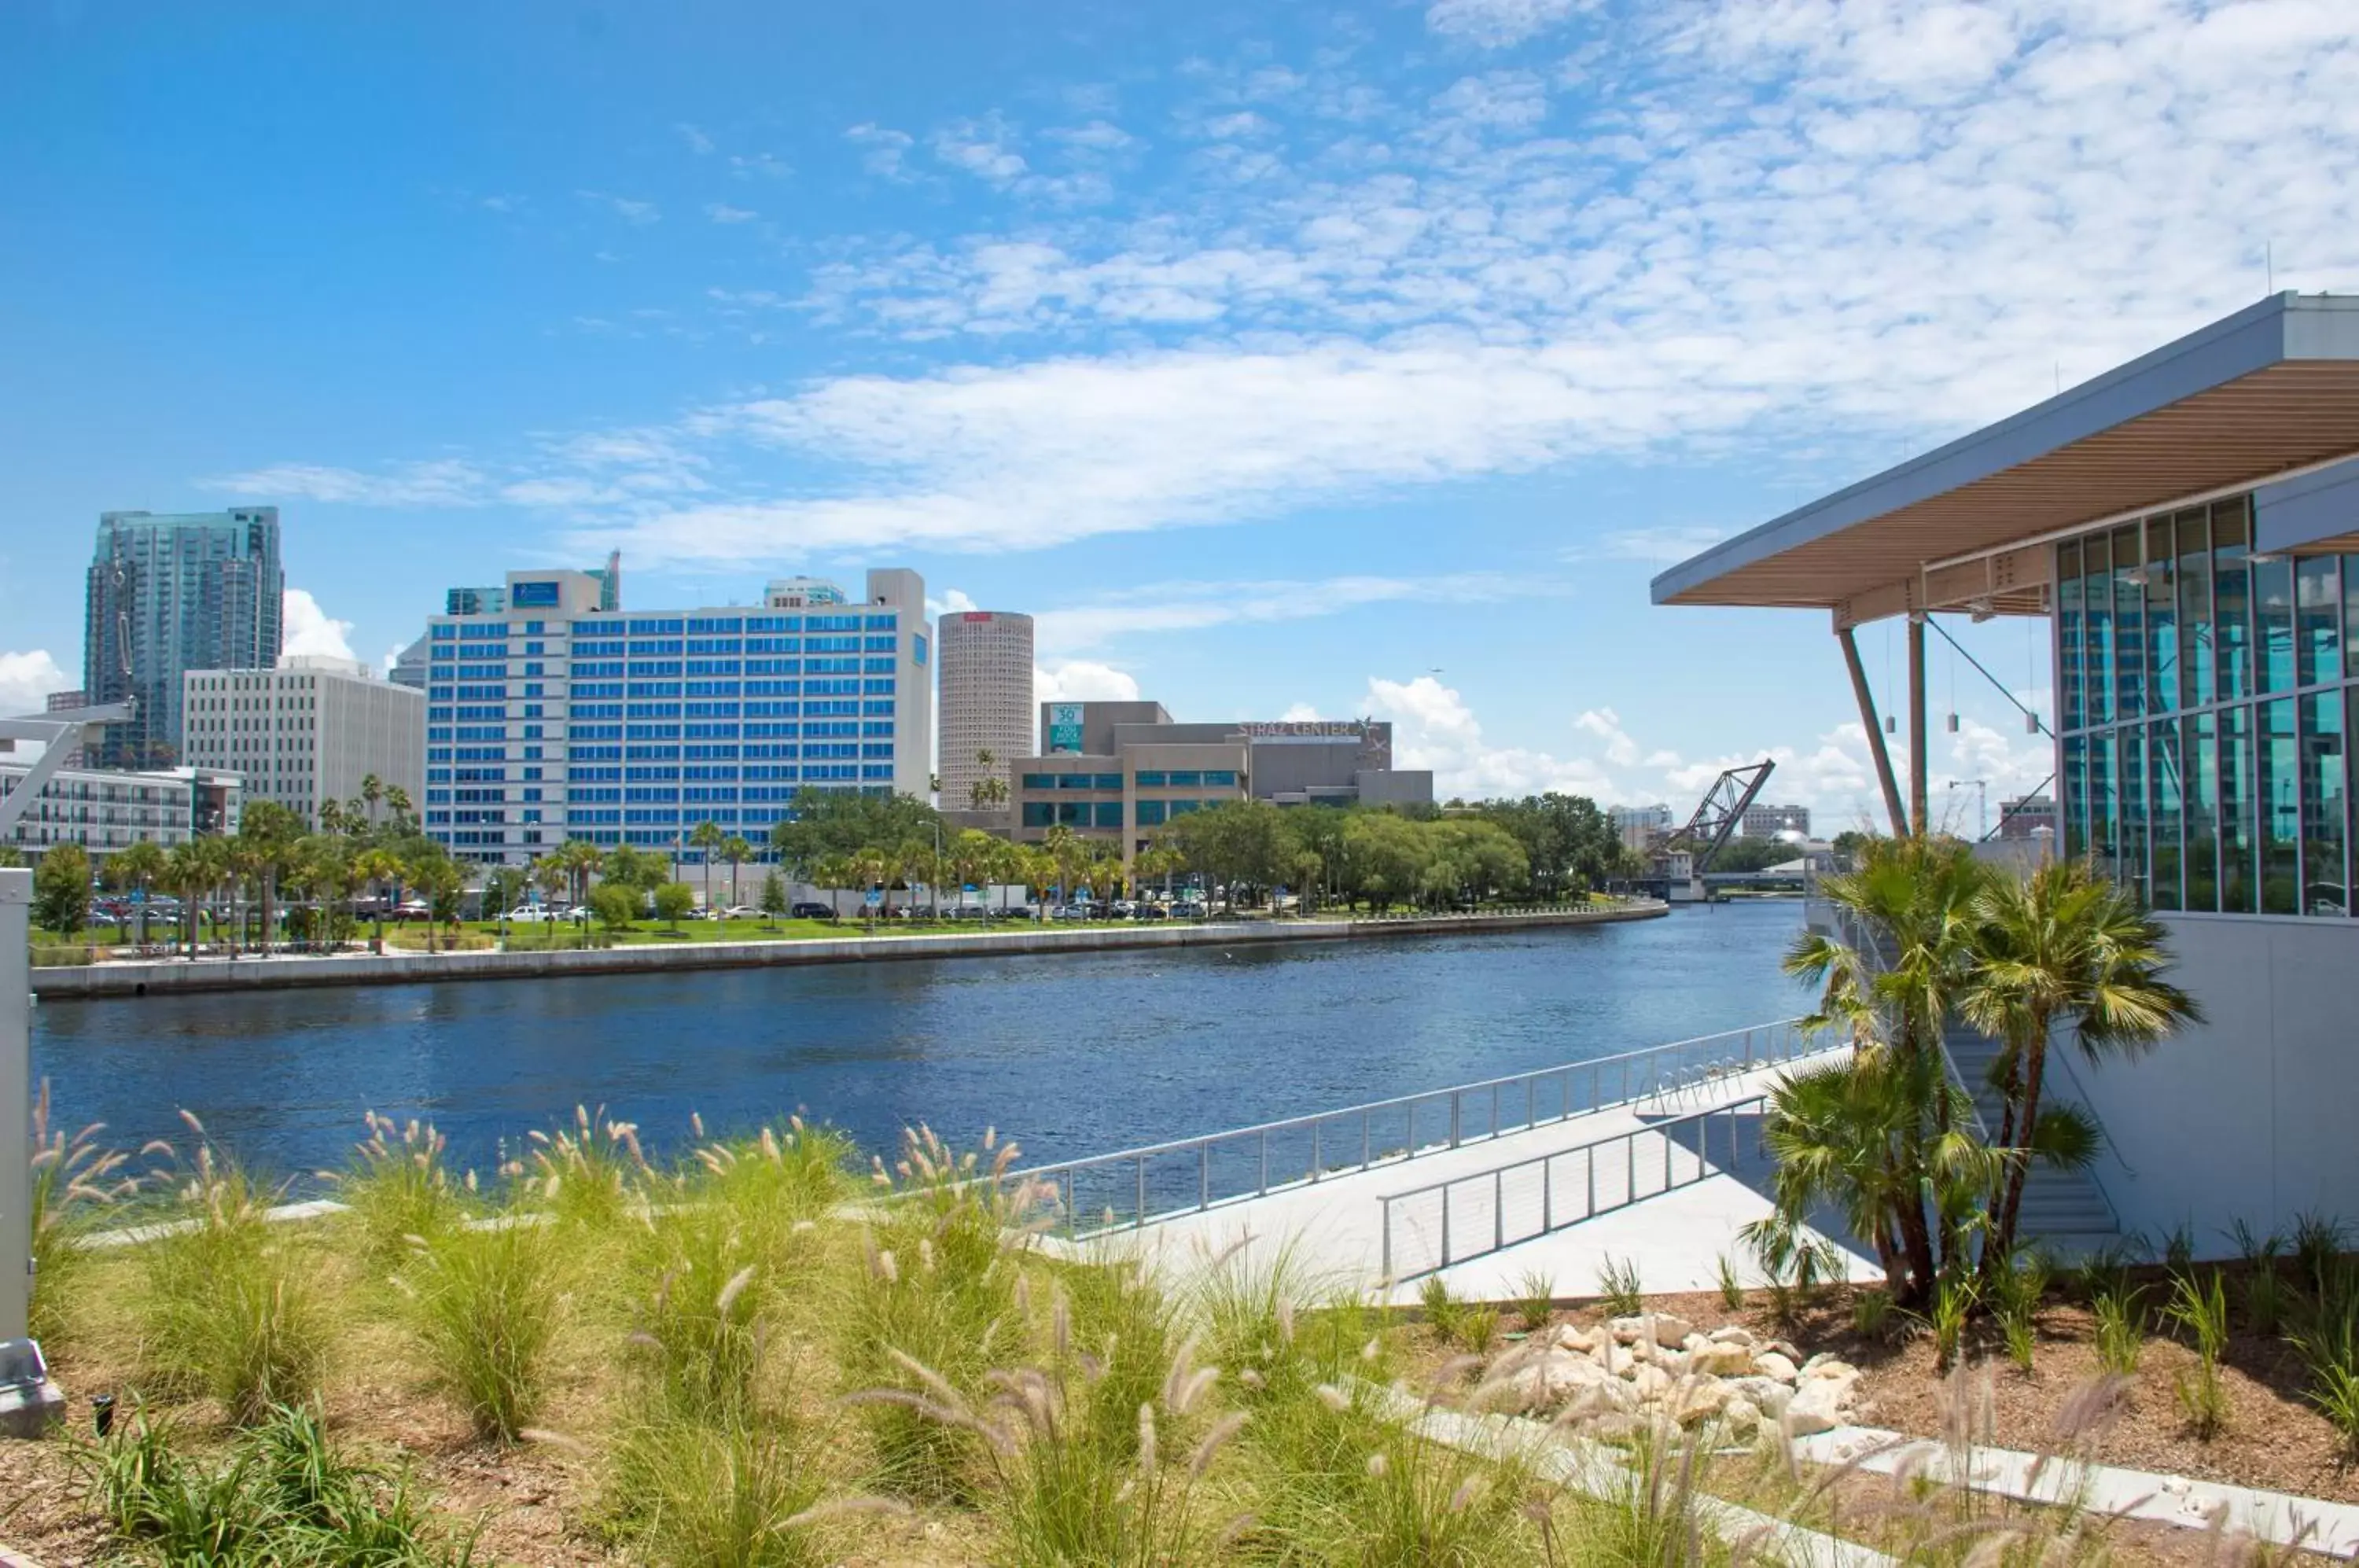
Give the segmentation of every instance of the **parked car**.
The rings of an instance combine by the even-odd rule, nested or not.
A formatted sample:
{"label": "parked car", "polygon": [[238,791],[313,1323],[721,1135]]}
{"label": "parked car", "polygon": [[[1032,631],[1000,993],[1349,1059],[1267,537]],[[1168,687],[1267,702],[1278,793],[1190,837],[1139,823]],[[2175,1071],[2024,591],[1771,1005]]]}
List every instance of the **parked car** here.
{"label": "parked car", "polygon": [[830,904],[815,901],[800,901],[793,904],[790,913],[794,919],[832,920],[836,919],[836,910]]}
{"label": "parked car", "polygon": [[1121,898],[1114,901],[1110,908],[1112,918],[1119,920],[1135,918],[1137,912],[1138,905],[1134,899]]}
{"label": "parked car", "polygon": [[402,900],[392,913],[392,919],[402,921],[423,920],[430,919],[432,911],[431,907],[426,900],[413,898]]}
{"label": "parked car", "polygon": [[1172,903],[1169,910],[1170,918],[1187,920],[1201,920],[1206,918],[1207,911],[1206,907],[1202,902],[1191,899],[1184,899]]}
{"label": "parked car", "polygon": [[1163,920],[1169,917],[1169,911],[1161,905],[1147,901],[1142,901],[1136,905],[1134,918],[1140,920]]}
{"label": "parked car", "polygon": [[535,906],[529,905],[516,908],[508,911],[504,918],[510,924],[549,922],[564,918],[547,906]]}

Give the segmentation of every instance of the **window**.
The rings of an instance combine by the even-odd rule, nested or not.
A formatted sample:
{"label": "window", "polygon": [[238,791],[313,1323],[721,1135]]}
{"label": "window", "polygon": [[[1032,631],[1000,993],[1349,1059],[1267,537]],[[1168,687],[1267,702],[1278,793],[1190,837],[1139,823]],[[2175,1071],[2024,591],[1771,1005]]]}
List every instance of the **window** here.
{"label": "window", "polygon": [[1103,829],[1121,829],[1124,825],[1124,805],[1121,801],[1096,802],[1093,813],[1093,826]]}
{"label": "window", "polygon": [[1029,790],[1045,790],[1056,788],[1057,775],[1046,773],[1026,773],[1021,776],[1020,788]]}
{"label": "window", "polygon": [[1137,825],[1142,828],[1164,825],[1167,820],[1166,803],[1158,800],[1142,800],[1137,803],[1136,817]]}
{"label": "window", "polygon": [[1169,774],[1169,786],[1175,788],[1201,788],[1204,779],[1200,771],[1173,771]]}
{"label": "window", "polygon": [[1117,774],[1098,774],[1092,777],[1092,787],[1100,790],[1120,791],[1123,788],[1122,775]]}
{"label": "window", "polygon": [[1161,788],[1165,786],[1167,781],[1167,774],[1160,770],[1140,770],[1135,776],[1136,786],[1140,789]]}
{"label": "window", "polygon": [[1060,774],[1055,776],[1057,789],[1064,791],[1085,790],[1093,789],[1093,776],[1083,774]]}
{"label": "window", "polygon": [[1206,770],[1203,774],[1203,782],[1206,787],[1235,788],[1237,784],[1237,774],[1232,770]]}

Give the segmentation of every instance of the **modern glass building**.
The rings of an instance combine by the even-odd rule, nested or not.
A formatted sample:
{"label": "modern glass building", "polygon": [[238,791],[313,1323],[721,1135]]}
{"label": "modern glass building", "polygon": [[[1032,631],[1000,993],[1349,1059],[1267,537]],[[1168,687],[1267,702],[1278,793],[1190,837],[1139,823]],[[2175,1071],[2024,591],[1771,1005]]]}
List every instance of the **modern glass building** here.
{"label": "modern glass building", "polygon": [[926,795],[931,759],[932,659],[922,579],[907,570],[870,571],[865,600],[854,601],[835,584],[801,580],[772,584],[761,604],[642,613],[616,608],[609,572],[511,572],[495,600],[476,593],[474,610],[433,616],[428,626],[424,830],[461,859],[521,865],[570,839],[666,851],[690,864],[701,858],[686,837],[707,820],[759,845],[801,789]]}
{"label": "modern glass building", "polygon": [[[2206,1014],[2142,1062],[2090,1069],[2071,1052],[2051,1052],[2053,1089],[2094,1113],[2108,1136],[2093,1179],[2124,1234],[2189,1228],[2208,1245],[2239,1221],[2267,1233],[2304,1211],[2345,1212],[2359,1186],[2359,1152],[2347,1111],[2359,1086],[2343,981],[2359,964],[2353,898],[2353,734],[2359,705],[2359,299],[2285,294],[2267,299],[2040,404],[1762,525],[1663,573],[1653,584],[1658,604],[1810,607],[1831,617],[1895,832],[1930,822],[1926,633],[1938,617],[2040,616],[2052,648],[2055,833],[2043,835],[2046,800],[2032,800],[2032,826],[1993,830],[1992,856],[2021,863],[2044,844],[2094,863],[2145,900],[2168,930],[2177,977]],[[1892,757],[1854,631],[1880,620],[1903,625],[1910,658],[1903,757]]]}
{"label": "modern glass building", "polygon": [[2349,735],[2359,701],[2359,556],[2256,553],[2254,496],[2243,494],[2140,518],[2058,544],[2056,563],[2062,829],[2066,854],[2091,855],[2158,909],[2348,919],[2351,913]]}
{"label": "modern glass building", "polygon": [[92,757],[103,768],[162,767],[179,760],[183,738],[182,677],[190,670],[272,668],[281,652],[283,585],[277,508],[263,506],[209,513],[164,515],[136,511],[102,513],[87,579],[83,687],[93,705],[135,699],[138,710],[132,723],[110,726]]}

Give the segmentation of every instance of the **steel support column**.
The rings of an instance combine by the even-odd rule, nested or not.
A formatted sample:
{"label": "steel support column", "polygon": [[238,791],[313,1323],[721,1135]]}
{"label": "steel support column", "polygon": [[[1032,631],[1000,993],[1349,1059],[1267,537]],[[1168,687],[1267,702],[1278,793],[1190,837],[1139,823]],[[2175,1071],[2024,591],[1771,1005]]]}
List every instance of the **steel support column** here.
{"label": "steel support column", "polygon": [[30,1009],[28,927],[33,873],[25,868],[0,868],[0,1342],[22,1337],[27,1333],[31,1270],[30,1079],[29,1043]]}
{"label": "steel support column", "polygon": [[1843,626],[1837,630],[1880,788],[1896,837],[1908,833],[1908,822],[1884,738],[1884,731],[1856,645],[1852,626]]}
{"label": "steel support column", "polygon": [[1921,839],[1930,833],[1925,612],[1917,612],[1908,616],[1907,642],[1909,691],[1908,722],[1908,750],[1910,819],[1914,834]]}

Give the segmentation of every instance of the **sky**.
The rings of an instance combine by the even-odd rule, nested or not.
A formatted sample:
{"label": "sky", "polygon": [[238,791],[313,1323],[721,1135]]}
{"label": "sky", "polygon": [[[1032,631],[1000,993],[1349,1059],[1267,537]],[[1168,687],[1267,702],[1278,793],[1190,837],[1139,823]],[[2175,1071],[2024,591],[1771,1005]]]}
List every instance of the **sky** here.
{"label": "sky", "polygon": [[[749,602],[769,576],[914,566],[936,604],[1038,615],[1041,696],[1150,696],[1183,718],[1378,716],[1447,796],[1560,789],[1687,811],[1722,767],[1775,757],[1769,797],[1812,804],[1824,832],[1873,813],[1864,738],[1824,614],[1651,607],[1648,577],[1698,549],[2038,400],[2277,289],[2359,289],[2359,38],[2346,1],[1444,0],[1371,5],[781,4],[284,5],[16,0],[0,26],[0,712],[80,681],[82,578],[100,510],[279,506],[291,648],[381,659],[419,635],[446,587],[622,552],[630,608]],[[1932,793],[1957,823],[2047,775],[2048,753],[2001,693],[1934,640]],[[1958,632],[2000,682],[2046,712],[2045,628],[2008,620]],[[1898,635],[1886,625],[1861,635],[1880,702],[1897,696]]]}

